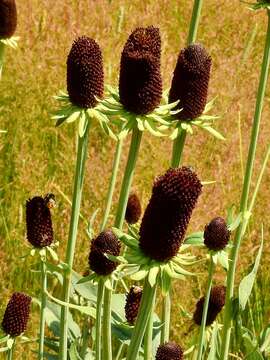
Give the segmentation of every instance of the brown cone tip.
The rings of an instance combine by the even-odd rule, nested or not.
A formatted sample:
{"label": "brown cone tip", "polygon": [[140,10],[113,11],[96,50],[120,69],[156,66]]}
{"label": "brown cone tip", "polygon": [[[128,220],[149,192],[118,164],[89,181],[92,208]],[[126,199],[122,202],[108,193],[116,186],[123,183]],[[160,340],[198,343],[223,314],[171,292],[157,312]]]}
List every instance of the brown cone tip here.
{"label": "brown cone tip", "polygon": [[191,120],[200,116],[204,111],[207,101],[208,90],[212,60],[203,46],[199,44],[193,44],[180,51],[177,63],[174,72],[171,87],[169,94],[169,102],[171,103],[179,100],[179,102],[175,109],[183,109],[175,116],[181,120]]}
{"label": "brown cone tip", "polygon": [[16,30],[17,24],[17,13],[16,4],[15,0],[0,0],[0,39],[5,39],[9,38],[13,36]]}
{"label": "brown cone tip", "polygon": [[184,357],[182,348],[177,344],[173,342],[169,342],[159,346],[156,355],[156,360],[182,360]]}
{"label": "brown cone tip", "polygon": [[138,196],[134,193],[133,193],[129,195],[128,201],[125,216],[125,218],[128,224],[134,224],[138,222],[141,216],[141,212],[142,212],[140,200]]}
{"label": "brown cone tip", "polygon": [[[212,324],[216,319],[218,315],[221,311],[225,304],[226,294],[226,287],[222,286],[216,286],[212,288],[210,296],[207,317],[206,322],[206,326],[208,326]],[[195,311],[193,315],[193,319],[196,324],[200,326],[201,324],[203,312],[205,297],[201,297],[203,298],[200,298],[196,305],[196,307]]]}
{"label": "brown cone tip", "polygon": [[138,286],[132,286],[129,292],[126,297],[125,312],[127,322],[131,325],[134,325],[135,322],[137,317],[141,300],[142,296],[142,288]]}
{"label": "brown cone tip", "polygon": [[50,209],[49,203],[54,199],[54,194],[53,197],[44,197],[37,196],[31,199],[27,200],[26,205],[26,217],[27,239],[31,245],[37,248],[42,248],[51,245],[54,239],[53,234],[53,230]]}
{"label": "brown cone tip", "polygon": [[102,98],[104,89],[104,78],[102,52],[98,44],[93,39],[83,36],[75,40],[73,44],[67,59],[67,89],[70,99],[73,104],[82,108],[91,108],[95,107],[98,101],[96,98]]}
{"label": "brown cone tip", "polygon": [[90,252],[89,257],[89,261],[90,269],[99,275],[103,275],[105,276],[111,274],[117,267],[118,263],[110,260],[104,255],[106,253],[115,256],[120,256],[121,244],[117,238],[111,230],[107,230],[100,233],[98,237],[92,240]]}
{"label": "brown cone tip", "polygon": [[202,190],[202,185],[195,172],[193,172],[188,166],[175,169],[169,169],[164,175],[157,178],[153,186],[152,195],[144,214],[139,232],[140,236],[139,244],[142,251],[152,259],[164,262],[169,260],[177,254],[185,235],[193,210],[195,207],[199,196]]}
{"label": "brown cone tip", "polygon": [[228,243],[230,238],[230,232],[228,229],[226,222],[223,218],[219,217],[212,219],[212,221],[207,225],[206,226],[204,232],[204,242],[208,249],[211,250],[215,251],[219,251],[223,249],[227,246]]}
{"label": "brown cone tip", "polygon": [[15,337],[20,335],[26,330],[30,312],[31,297],[23,293],[15,292],[10,299],[6,308],[2,322],[2,328],[4,332],[12,337]]}
{"label": "brown cone tip", "polygon": [[152,26],[145,28],[137,28],[129,37],[124,47],[121,58],[119,84],[119,90],[120,100],[126,110],[138,114],[147,114],[151,112],[159,105],[162,95],[162,82],[160,70],[161,42],[159,31],[159,29]]}

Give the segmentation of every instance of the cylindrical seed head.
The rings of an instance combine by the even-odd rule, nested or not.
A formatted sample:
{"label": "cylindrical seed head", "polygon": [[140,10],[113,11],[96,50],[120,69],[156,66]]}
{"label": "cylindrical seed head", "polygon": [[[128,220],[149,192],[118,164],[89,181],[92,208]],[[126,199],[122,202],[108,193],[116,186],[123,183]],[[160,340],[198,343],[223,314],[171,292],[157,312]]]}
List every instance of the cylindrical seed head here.
{"label": "cylindrical seed head", "polygon": [[141,212],[142,212],[140,200],[138,196],[134,193],[133,193],[129,195],[125,216],[125,218],[128,224],[134,224],[138,222],[141,216]]}
{"label": "cylindrical seed head", "polygon": [[160,68],[161,44],[159,29],[152,26],[145,28],[137,28],[129,37],[124,47],[121,58],[119,85],[119,90],[120,100],[126,110],[138,114],[147,114],[151,112],[159,105],[162,95],[162,82]]}
{"label": "cylindrical seed head", "polygon": [[73,104],[83,108],[91,108],[95,107],[98,101],[97,98],[102,98],[104,89],[104,77],[102,53],[100,47],[93,39],[83,36],[75,40],[73,44],[67,59],[67,89],[70,99]]}
{"label": "cylindrical seed head", "polygon": [[180,52],[174,73],[170,91],[169,94],[169,102],[171,103],[180,100],[175,109],[183,109],[176,116],[177,119],[184,120],[190,120],[198,117],[203,113],[207,101],[208,89],[211,67],[211,58],[201,44],[192,44]]}
{"label": "cylindrical seed head", "polygon": [[138,286],[132,286],[129,292],[126,297],[125,312],[127,322],[131,325],[134,325],[135,322],[137,317],[141,300],[142,296],[142,288]]}
{"label": "cylindrical seed head", "polygon": [[27,240],[35,247],[40,248],[48,246],[52,244],[53,240],[53,230],[51,217],[50,208],[48,201],[48,198],[44,197],[37,196],[33,198],[26,201],[26,220],[27,236]]}
{"label": "cylindrical seed head", "polygon": [[[208,309],[206,322],[206,326],[208,326],[212,324],[215,320],[225,304],[226,292],[226,287],[222,286],[216,286],[212,288],[210,296]],[[205,297],[201,297],[203,298],[200,298],[196,305],[196,308],[193,317],[194,322],[198,325],[201,325]]]}
{"label": "cylindrical seed head", "polygon": [[208,249],[216,251],[220,251],[226,247],[229,241],[230,237],[230,232],[224,219],[220,217],[217,217],[212,220],[209,224],[205,226],[204,235],[204,242]]}
{"label": "cylindrical seed head", "polygon": [[202,189],[202,185],[196,174],[188,166],[175,169],[169,169],[164,175],[157,178],[154,183],[152,195],[143,217],[139,233],[140,237],[139,244],[142,251],[151,258],[160,261],[165,261],[169,260],[176,255],[183,240],[194,208],[201,193]]}
{"label": "cylindrical seed head", "polygon": [[11,337],[15,337],[20,335],[26,330],[30,312],[31,297],[23,293],[15,292],[10,299],[6,308],[2,322],[2,328],[6,334],[10,335]]}
{"label": "cylindrical seed head", "polygon": [[118,263],[110,260],[104,255],[106,253],[115,256],[119,256],[121,248],[120,242],[111,230],[107,230],[100,233],[96,239],[92,240],[90,252],[89,257],[89,263],[90,269],[99,275],[103,275],[105,276],[111,274],[117,267]]}
{"label": "cylindrical seed head", "polygon": [[160,345],[158,348],[155,359],[158,360],[183,360],[184,357],[182,347],[177,344],[173,342],[167,342],[167,343]]}
{"label": "cylindrical seed head", "polygon": [[0,0],[0,39],[4,39],[12,37],[14,35],[17,25],[17,13],[16,4],[15,0]]}

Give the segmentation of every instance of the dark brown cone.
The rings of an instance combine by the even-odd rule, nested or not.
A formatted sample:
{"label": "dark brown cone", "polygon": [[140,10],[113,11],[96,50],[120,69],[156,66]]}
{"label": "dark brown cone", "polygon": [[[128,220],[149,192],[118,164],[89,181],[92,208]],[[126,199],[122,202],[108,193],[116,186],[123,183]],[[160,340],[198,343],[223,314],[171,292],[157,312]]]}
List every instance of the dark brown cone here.
{"label": "dark brown cone", "polygon": [[182,360],[184,357],[182,348],[177,344],[173,342],[169,342],[159,346],[157,351],[155,359],[158,360]]}
{"label": "dark brown cone", "polygon": [[67,89],[70,99],[73,104],[83,108],[94,108],[98,102],[96,98],[102,98],[104,89],[104,77],[102,53],[100,47],[93,39],[83,36],[75,40],[67,59]]}
{"label": "dark brown cone", "polygon": [[110,260],[103,253],[107,253],[114,256],[119,256],[120,254],[121,247],[120,243],[117,238],[111,230],[107,230],[100,233],[98,237],[92,240],[90,252],[89,257],[89,261],[90,269],[95,272],[99,275],[108,275],[112,273],[117,267],[118,263]]}
{"label": "dark brown cone", "polygon": [[31,297],[23,293],[15,292],[10,299],[6,308],[2,322],[2,328],[4,332],[12,337],[15,337],[20,335],[26,330],[30,312]]}
{"label": "dark brown cone", "polygon": [[4,39],[9,38],[13,36],[16,30],[17,24],[17,13],[16,4],[15,0],[0,0],[0,39]]}
{"label": "dark brown cone", "polygon": [[126,317],[127,321],[130,325],[134,325],[135,322],[137,317],[141,300],[142,296],[142,288],[138,286],[132,286],[129,292],[126,297],[125,312]]}
{"label": "dark brown cone", "polygon": [[51,245],[53,241],[53,230],[50,210],[48,204],[46,197],[44,198],[37,196],[33,198],[26,201],[26,218],[27,236],[27,240],[35,247],[40,248]]}
{"label": "dark brown cone", "polygon": [[119,85],[119,90],[120,100],[125,109],[136,114],[147,114],[151,112],[159,105],[162,95],[162,82],[160,70],[161,42],[159,31],[160,30],[151,26],[146,28],[137,28],[129,37],[124,47],[121,58]]}
{"label": "dark brown cone", "polygon": [[224,219],[220,217],[217,217],[212,220],[209,224],[205,226],[204,235],[204,242],[208,249],[216,251],[220,251],[226,247],[229,241],[230,237],[230,232]]}
{"label": "dark brown cone", "polygon": [[192,44],[180,52],[174,73],[170,91],[169,94],[169,102],[171,103],[179,100],[179,102],[175,109],[184,109],[175,116],[181,120],[190,120],[198,117],[203,113],[207,101],[208,89],[211,67],[211,58],[207,53],[203,46],[199,44]]}
{"label": "dark brown cone", "polygon": [[[225,304],[226,292],[226,287],[222,286],[216,286],[212,288],[210,296],[207,317],[206,322],[206,326],[208,326],[212,324],[213,323]],[[203,308],[205,299],[205,297],[201,297],[203,298],[200,298],[196,305],[196,309],[193,315],[193,319],[196,324],[200,326],[201,324],[203,312]]]}
{"label": "dark brown cone", "polygon": [[129,195],[128,201],[125,216],[125,218],[128,224],[134,224],[138,222],[141,216],[141,212],[142,212],[140,201],[138,196],[134,193],[133,193]]}
{"label": "dark brown cone", "polygon": [[140,237],[139,244],[142,251],[151,258],[163,262],[169,260],[176,255],[183,240],[195,205],[202,190],[202,186],[196,174],[190,169],[185,167],[174,169],[169,169],[164,175],[157,178],[154,183],[152,195],[143,217],[139,233]]}

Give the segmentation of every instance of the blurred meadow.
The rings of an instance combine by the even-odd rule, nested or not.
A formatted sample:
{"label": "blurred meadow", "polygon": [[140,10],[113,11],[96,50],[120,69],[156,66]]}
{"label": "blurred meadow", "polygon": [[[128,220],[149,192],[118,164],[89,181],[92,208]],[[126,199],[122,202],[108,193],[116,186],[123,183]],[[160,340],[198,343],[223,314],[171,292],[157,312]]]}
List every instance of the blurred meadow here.
{"label": "blurred meadow", "polygon": [[[14,290],[27,292],[32,295],[37,295],[38,274],[31,272],[32,259],[20,259],[28,250],[25,235],[25,200],[35,195],[53,192],[57,199],[57,207],[53,212],[55,237],[60,243],[58,252],[63,259],[67,240],[76,146],[75,126],[70,124],[56,129],[49,115],[57,106],[53,96],[66,87],[66,58],[73,40],[81,34],[95,38],[103,49],[106,83],[117,85],[121,50],[130,32],[137,26],[154,25],[160,27],[162,39],[162,71],[165,89],[169,87],[173,71],[179,50],[185,46],[193,2],[185,0],[135,0],[131,1],[119,0],[17,0],[19,50],[7,50],[2,80],[0,84],[0,128],[8,131],[0,137],[0,292],[1,296],[0,311],[1,318],[9,297]],[[215,184],[205,186],[188,231],[203,230],[205,224],[216,216],[226,216],[226,209],[233,204],[239,204],[244,166],[253,116],[266,27],[266,17],[264,12],[253,12],[237,0],[205,0],[197,40],[205,45],[212,57],[213,63],[209,99],[218,96],[212,113],[221,116],[215,127],[227,138],[224,142],[218,141],[205,132],[196,130],[193,136],[188,136],[183,163],[194,168],[203,181],[216,180]],[[115,142],[104,135],[98,126],[94,125],[90,133],[90,146],[81,214],[88,220],[96,209],[100,208],[95,225],[97,230],[101,217],[111,171]],[[246,273],[256,254],[260,240],[260,224],[264,223],[265,243],[262,263],[258,279],[263,289],[265,324],[270,319],[270,296],[268,291],[270,283],[269,266],[270,200],[270,172],[268,166],[251,222],[241,250],[239,266],[240,273]],[[167,139],[156,139],[145,132],[132,188],[140,195],[145,208],[149,197],[154,177],[164,172],[170,164],[172,142]],[[183,316],[182,307],[191,313],[198,298],[203,294],[206,280],[204,273],[206,267],[203,262],[198,269],[199,275],[191,282],[178,282],[174,290],[172,339],[185,344],[192,334],[191,322]],[[270,138],[269,118],[270,114],[269,91],[268,87],[264,109],[256,163],[257,175]],[[85,229],[85,223],[81,221],[76,251],[74,269],[82,273],[88,268],[89,241]],[[127,138],[121,163],[121,170],[114,199],[116,205],[128,148]],[[30,351],[36,347],[30,344],[15,358],[22,359],[36,358]],[[27,336],[35,336],[38,316],[32,316]],[[217,273],[215,279],[224,282],[224,276]]]}

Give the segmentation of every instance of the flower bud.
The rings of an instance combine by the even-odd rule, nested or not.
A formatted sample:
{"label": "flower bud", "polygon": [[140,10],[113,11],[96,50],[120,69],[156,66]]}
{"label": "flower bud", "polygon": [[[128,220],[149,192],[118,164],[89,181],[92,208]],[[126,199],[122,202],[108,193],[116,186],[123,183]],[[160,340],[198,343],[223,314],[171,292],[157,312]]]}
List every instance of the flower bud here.
{"label": "flower bud", "polygon": [[184,357],[182,348],[177,344],[173,342],[167,342],[167,343],[160,345],[158,348],[155,359],[158,360],[183,360]]}
{"label": "flower bud", "polygon": [[125,218],[128,224],[134,224],[138,222],[141,216],[141,213],[142,211],[139,197],[134,193],[133,193],[129,195],[125,216]]}
{"label": "flower bud", "polygon": [[210,250],[219,251],[225,248],[227,245],[229,241],[230,237],[230,232],[228,228],[224,219],[220,217],[217,217],[212,220],[209,224],[205,226],[204,235],[204,242],[208,249]]}
{"label": "flower bud", "polygon": [[15,0],[0,0],[0,39],[5,39],[9,38],[13,36],[16,30],[17,24],[17,13],[16,4]]}
{"label": "flower bud", "polygon": [[142,296],[142,288],[138,286],[132,286],[129,292],[126,297],[125,312],[126,317],[127,321],[130,325],[134,325],[135,322],[138,314],[139,309]]}

